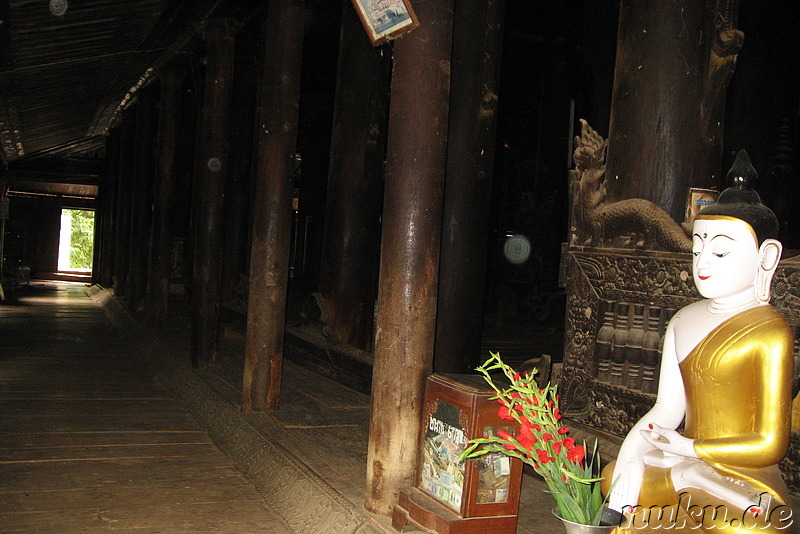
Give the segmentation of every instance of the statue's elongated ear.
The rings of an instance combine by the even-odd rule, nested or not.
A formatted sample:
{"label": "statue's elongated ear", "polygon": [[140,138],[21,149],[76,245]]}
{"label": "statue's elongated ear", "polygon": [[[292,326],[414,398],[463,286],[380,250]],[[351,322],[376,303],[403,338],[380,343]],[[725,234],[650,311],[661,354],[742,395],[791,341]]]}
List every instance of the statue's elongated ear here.
{"label": "statue's elongated ear", "polygon": [[776,269],[782,253],[782,244],[778,241],[774,239],[766,239],[761,245],[759,250],[760,264],[761,269],[768,271],[774,271]]}
{"label": "statue's elongated ear", "polygon": [[782,252],[782,244],[778,241],[774,239],[766,239],[761,245],[759,249],[759,269],[756,277],[755,290],[756,297],[759,301],[767,303],[770,299],[770,291],[772,278],[777,268]]}

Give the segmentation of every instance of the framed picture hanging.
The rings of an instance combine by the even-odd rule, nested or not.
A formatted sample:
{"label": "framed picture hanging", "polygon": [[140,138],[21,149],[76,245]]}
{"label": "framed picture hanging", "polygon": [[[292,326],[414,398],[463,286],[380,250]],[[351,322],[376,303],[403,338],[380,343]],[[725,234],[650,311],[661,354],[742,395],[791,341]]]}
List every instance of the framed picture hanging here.
{"label": "framed picture hanging", "polygon": [[401,35],[419,26],[419,22],[409,0],[351,0],[373,45],[376,46]]}

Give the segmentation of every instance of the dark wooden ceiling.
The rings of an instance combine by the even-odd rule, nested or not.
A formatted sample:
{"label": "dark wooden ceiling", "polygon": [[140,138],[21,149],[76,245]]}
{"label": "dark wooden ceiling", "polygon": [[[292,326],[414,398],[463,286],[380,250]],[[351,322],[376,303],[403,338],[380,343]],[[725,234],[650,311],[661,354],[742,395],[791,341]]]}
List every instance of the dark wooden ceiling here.
{"label": "dark wooden ceiling", "polygon": [[[157,76],[159,70],[197,39],[198,30],[206,19],[224,9],[228,17],[232,5],[242,6],[244,2],[217,0],[0,0],[0,152],[10,180],[28,179],[32,182],[58,182],[59,178],[50,175],[70,169],[63,182],[92,182],[99,168],[89,163],[102,161],[106,134],[118,119],[121,111],[135,99],[137,90]],[[251,9],[254,2],[248,2],[244,9]],[[64,166],[70,160],[81,163]]]}
{"label": "dark wooden ceiling", "polygon": [[[0,69],[0,128],[4,159],[9,162],[28,156],[66,150],[84,152],[102,147],[102,139],[124,94],[144,72],[135,72],[143,55],[152,58],[155,52],[142,48],[157,24],[168,1],[154,0],[119,1],[113,0],[53,0],[9,0],[2,15],[2,61]],[[58,7],[67,10],[59,16]]]}

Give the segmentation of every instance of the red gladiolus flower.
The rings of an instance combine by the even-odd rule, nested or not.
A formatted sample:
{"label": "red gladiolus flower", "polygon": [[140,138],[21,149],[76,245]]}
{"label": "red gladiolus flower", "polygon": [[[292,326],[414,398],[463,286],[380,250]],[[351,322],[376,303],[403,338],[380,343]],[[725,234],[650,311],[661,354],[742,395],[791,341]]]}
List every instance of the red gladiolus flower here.
{"label": "red gladiolus flower", "polygon": [[520,432],[518,438],[518,440],[522,446],[530,450],[532,447],[538,440],[533,434],[530,426],[524,424],[520,426]]}
{"label": "red gladiolus flower", "polygon": [[531,427],[534,430],[538,432],[542,431],[541,430],[541,427],[537,424],[532,424]]}
{"label": "red gladiolus flower", "polygon": [[562,441],[563,446],[567,448],[567,449],[571,449],[575,446],[575,442],[573,438],[569,437],[565,437]]}
{"label": "red gladiolus flower", "polygon": [[533,435],[531,427],[529,424],[527,425],[523,423],[523,424],[520,425],[520,435],[523,436],[532,437]]}
{"label": "red gladiolus flower", "polygon": [[551,457],[547,454],[547,451],[541,449],[537,449],[536,452],[538,456],[540,462],[544,464],[551,462],[555,460],[555,458]]}
{"label": "red gladiolus flower", "polygon": [[542,440],[545,442],[551,441],[554,439],[552,435],[549,433],[544,433],[542,436]]}
{"label": "red gladiolus flower", "polygon": [[518,441],[523,448],[530,450],[533,446],[537,440],[534,436],[530,435],[531,436],[521,434],[518,438]]}
{"label": "red gladiolus flower", "polygon": [[572,448],[567,452],[567,459],[575,463],[581,463],[585,456],[585,451],[584,446],[580,445]]}
{"label": "red gladiolus flower", "polygon": [[498,410],[497,414],[501,419],[508,420],[514,420],[514,418],[510,413],[510,409],[506,406],[501,406]]}
{"label": "red gladiolus flower", "polygon": [[568,433],[569,431],[567,427],[563,427],[562,425],[562,427],[558,429],[558,433],[562,435],[564,435]]}
{"label": "red gladiolus flower", "polygon": [[568,477],[564,474],[562,474],[562,481],[566,483],[568,482]]}
{"label": "red gladiolus flower", "polygon": [[557,455],[559,454],[562,446],[562,443],[560,442],[555,442],[552,444],[553,452],[556,456]]}
{"label": "red gladiolus flower", "polygon": [[[503,439],[509,441],[511,440],[511,435],[506,432],[502,430],[498,430],[497,433],[498,436]],[[513,450],[517,449],[517,446],[513,443],[503,443],[502,445],[509,450]]]}
{"label": "red gladiolus flower", "polygon": [[555,408],[553,413],[554,417],[556,420],[560,420],[562,417],[561,411],[559,408]]}
{"label": "red gladiolus flower", "polygon": [[518,372],[517,372],[513,375],[513,379],[515,380],[519,380],[521,378],[521,374]]}

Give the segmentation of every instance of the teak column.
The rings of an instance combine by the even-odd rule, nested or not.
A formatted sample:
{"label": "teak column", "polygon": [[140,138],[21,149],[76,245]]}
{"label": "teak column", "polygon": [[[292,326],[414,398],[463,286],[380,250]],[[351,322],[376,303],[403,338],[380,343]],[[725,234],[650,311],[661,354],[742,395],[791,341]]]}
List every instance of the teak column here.
{"label": "teak column", "polygon": [[123,115],[120,131],[119,170],[117,177],[117,181],[115,205],[115,237],[113,277],[114,281],[114,293],[116,297],[126,297],[128,290],[128,276],[129,266],[131,229],[131,194],[134,175],[134,152],[133,147],[134,127],[128,110]]}
{"label": "teak column", "polygon": [[164,327],[168,309],[172,238],[170,219],[175,178],[175,165],[179,118],[179,111],[182,73],[170,68],[161,75],[160,94],[160,108],[158,138],[157,175],[153,207],[153,215],[150,270],[149,275],[149,293],[147,303],[148,325],[159,329]]}
{"label": "teak column", "polygon": [[97,274],[97,278],[94,282],[106,288],[111,288],[113,283],[116,215],[116,200],[119,169],[119,159],[121,139],[120,128],[113,128],[108,134],[106,147],[106,168],[100,184],[98,215],[100,219],[100,231],[98,264],[92,268]]}
{"label": "teak column", "polygon": [[386,48],[372,48],[350,0],[343,0],[344,9],[341,30],[335,107],[332,134],[319,290],[323,297],[328,318],[328,330],[333,340],[363,349],[370,348],[373,332],[373,308],[376,294],[378,263],[377,250],[380,239],[379,222],[381,203],[384,142],[389,94],[389,74]]}
{"label": "teak column", "polygon": [[605,176],[609,201],[635,197],[648,199],[661,207],[677,221],[683,221],[688,187],[713,187],[718,185],[721,162],[725,94],[744,36],[733,28],[735,12],[714,13],[710,7],[715,3],[692,0],[678,0],[671,2],[652,2],[645,0],[621,0],[616,62],[609,131],[609,143]]}
{"label": "teak column", "polygon": [[221,293],[223,196],[228,163],[228,129],[235,40],[235,27],[231,20],[218,19],[210,21],[203,31],[207,49],[206,79],[197,157],[195,161],[195,183],[197,204],[196,217],[192,287],[192,332],[191,357],[193,367],[211,367],[216,361],[218,349],[219,314]]}
{"label": "teak column", "polygon": [[413,3],[421,25],[394,43],[395,60],[392,83],[378,301],[367,470],[366,508],[378,514],[390,515],[401,487],[415,484],[425,381],[432,369],[447,136],[453,0],[433,0]]}
{"label": "teak column", "polygon": [[269,4],[266,22],[265,62],[259,94],[260,120],[257,135],[257,163],[253,218],[245,358],[243,380],[243,409],[249,411],[277,409],[280,394],[290,242],[294,161],[293,157],[296,150],[304,19],[304,0],[275,0]]}
{"label": "teak column", "polygon": [[149,87],[140,91],[136,108],[136,128],[134,146],[134,156],[135,168],[133,185],[131,191],[131,227],[129,267],[129,287],[127,307],[131,313],[137,312],[144,298],[147,276],[151,189],[153,173],[153,144],[152,139],[154,118],[157,112],[153,90]]}
{"label": "teak column", "polygon": [[489,234],[488,219],[493,170],[498,97],[497,67],[501,36],[502,0],[459,0],[454,6],[452,83],[448,137],[448,150],[438,295],[434,371],[441,373],[464,373],[474,367],[480,356],[483,319],[483,307]]}
{"label": "teak column", "polygon": [[221,296],[223,304],[231,303],[237,306],[246,302],[246,295],[239,292],[242,275],[247,275],[249,267],[249,258],[252,198],[252,178],[255,172],[255,155],[254,138],[257,115],[257,93],[264,61],[257,59],[263,51],[263,35],[253,27],[263,27],[264,19],[263,14],[247,24],[237,36],[236,76],[232,90],[230,164],[225,192],[225,216]]}

